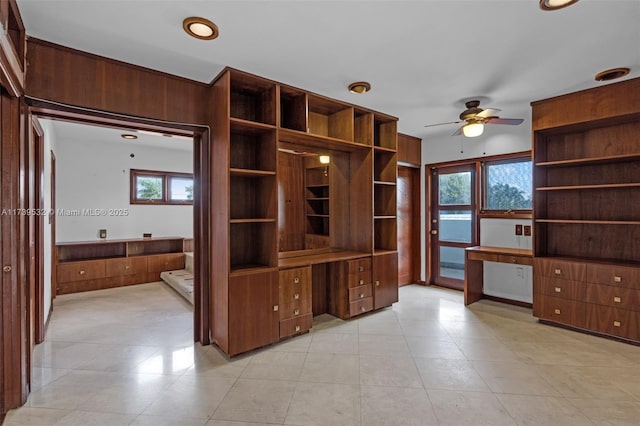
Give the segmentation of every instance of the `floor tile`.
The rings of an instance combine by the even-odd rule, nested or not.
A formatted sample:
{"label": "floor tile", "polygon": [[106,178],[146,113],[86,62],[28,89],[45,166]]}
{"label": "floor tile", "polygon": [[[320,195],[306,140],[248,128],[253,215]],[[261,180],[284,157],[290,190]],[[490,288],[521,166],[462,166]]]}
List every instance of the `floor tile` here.
{"label": "floor tile", "polygon": [[408,356],[394,355],[379,356],[371,355],[361,355],[359,360],[360,366],[360,381],[361,385],[390,386],[416,388],[420,388],[423,386],[417,369],[412,358]]}
{"label": "floor tile", "polygon": [[462,426],[460,425],[489,426],[516,425],[515,420],[509,414],[496,396],[490,393],[434,390],[426,390],[440,425],[449,425]]}
{"label": "floor tile", "polygon": [[465,391],[477,391],[490,392],[489,388],[485,382],[474,368],[470,361],[466,360],[446,359],[420,358],[416,357],[414,359],[419,372],[421,376],[424,387],[428,389],[458,390]]}
{"label": "floor tile", "polygon": [[391,387],[362,386],[361,392],[362,398],[361,412],[362,424],[369,426],[385,425],[392,426],[398,425],[409,426],[413,425],[418,426],[437,425],[438,423],[430,402],[424,389],[414,389]]}
{"label": "floor tile", "polygon": [[354,385],[300,382],[297,386],[285,419],[285,424],[308,426],[323,426],[327,425],[340,426],[360,425],[360,386]]}
{"label": "floor tile", "polygon": [[588,419],[572,404],[564,398],[553,397],[522,395],[497,395],[497,397],[508,412],[516,421],[518,425],[527,426],[584,426],[594,424]]}
{"label": "floor tile", "polygon": [[6,416],[5,420],[2,424],[5,426],[21,426],[28,425],[39,426],[52,425],[69,413],[69,410],[45,408],[37,408],[25,406],[15,410],[10,410]]}
{"label": "floor tile", "polygon": [[329,383],[356,384],[360,384],[360,376],[359,359],[358,355],[340,354],[310,353],[306,357],[300,377],[300,381],[308,382]]}

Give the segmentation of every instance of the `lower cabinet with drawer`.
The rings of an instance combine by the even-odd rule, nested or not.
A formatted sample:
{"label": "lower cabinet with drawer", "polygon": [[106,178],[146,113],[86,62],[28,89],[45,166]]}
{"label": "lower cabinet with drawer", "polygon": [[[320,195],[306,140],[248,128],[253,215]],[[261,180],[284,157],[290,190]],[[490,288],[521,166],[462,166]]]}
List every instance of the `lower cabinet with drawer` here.
{"label": "lower cabinet with drawer", "polygon": [[312,274],[310,266],[299,268],[280,270],[278,283],[279,287],[279,333],[280,339],[286,338],[294,335],[308,332],[312,324]]}
{"label": "lower cabinet with drawer", "polygon": [[640,343],[640,267],[550,258],[536,258],[534,262],[534,315],[545,321],[557,323]]}
{"label": "lower cabinet with drawer", "polygon": [[333,263],[330,268],[330,276],[328,288],[328,313],[342,319],[347,319],[373,310],[372,261],[371,257],[362,258],[337,262]]}

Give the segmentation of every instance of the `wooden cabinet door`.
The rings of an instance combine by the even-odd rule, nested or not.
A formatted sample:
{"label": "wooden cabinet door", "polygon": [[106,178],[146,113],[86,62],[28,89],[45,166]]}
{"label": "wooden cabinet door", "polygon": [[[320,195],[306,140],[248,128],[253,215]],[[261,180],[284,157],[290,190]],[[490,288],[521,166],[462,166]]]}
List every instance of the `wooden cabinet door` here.
{"label": "wooden cabinet door", "polygon": [[388,306],[398,301],[398,261],[397,252],[383,255],[373,256],[373,278],[374,300],[374,309],[379,309]]}
{"label": "wooden cabinet door", "polygon": [[231,276],[229,280],[229,355],[235,355],[276,342],[279,338],[279,311],[274,307],[278,305],[278,271],[274,269],[268,272],[250,273]]}

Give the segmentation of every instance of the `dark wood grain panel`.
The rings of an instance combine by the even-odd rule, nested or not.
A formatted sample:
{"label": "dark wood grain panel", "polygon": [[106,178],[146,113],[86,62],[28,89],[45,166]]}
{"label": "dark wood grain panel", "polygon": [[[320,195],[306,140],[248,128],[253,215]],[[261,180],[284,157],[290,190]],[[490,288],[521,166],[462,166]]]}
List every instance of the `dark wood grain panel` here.
{"label": "dark wood grain panel", "polygon": [[581,282],[572,281],[564,279],[542,276],[539,274],[535,274],[534,281],[534,290],[544,295],[581,301],[585,299],[585,284]]}
{"label": "dark wood grain panel", "polygon": [[420,180],[420,169],[407,167],[398,167],[397,190],[397,203],[396,207],[397,223],[398,274],[399,285],[404,285],[416,282],[420,279],[421,250],[420,233],[415,231],[420,228],[420,199],[421,195]]}
{"label": "dark wood grain panel", "polygon": [[[99,279],[78,281],[58,282],[57,285],[57,295],[73,293],[106,289],[139,284],[149,282],[147,272],[134,274],[107,277]],[[156,281],[160,278],[158,278],[151,281]]]}
{"label": "dark wood grain panel", "polygon": [[374,309],[378,309],[389,306],[398,301],[398,253],[391,253],[382,255],[373,255],[373,267],[372,274],[374,294]]}
{"label": "dark wood grain panel", "polygon": [[534,131],[556,127],[581,124],[601,120],[608,119],[640,113],[640,77],[619,82],[539,101],[532,102],[533,109],[532,116],[532,127]]}
{"label": "dark wood grain panel", "polygon": [[603,333],[636,341],[640,340],[640,312],[636,312],[622,309],[618,309],[600,305],[589,304],[587,313],[588,317],[587,323],[590,329]]}
{"label": "dark wood grain panel", "polygon": [[547,296],[541,296],[541,314],[540,318],[551,321],[573,326],[583,328],[587,327],[586,307],[585,303],[557,297]]}
{"label": "dark wood grain panel", "polygon": [[586,263],[582,262],[576,262],[551,258],[534,258],[534,267],[535,271],[545,277],[558,278],[578,282],[584,282],[586,271]]}
{"label": "dark wood grain panel", "polygon": [[279,251],[284,251],[301,250],[305,248],[304,205],[304,171],[302,157],[284,152],[278,152],[278,159],[278,237]]}
{"label": "dark wood grain panel", "polygon": [[640,285],[635,289],[598,284],[588,283],[586,285],[586,295],[585,300],[590,303],[614,307],[627,310],[640,311]]}
{"label": "dark wood grain panel", "polygon": [[398,145],[397,148],[398,162],[409,164],[413,166],[420,167],[421,163],[421,145],[422,139],[412,136],[400,133],[397,134],[397,141]]}
{"label": "dark wood grain panel", "polygon": [[368,297],[363,299],[357,300],[349,303],[349,313],[350,317],[354,317],[373,310],[373,297]]}
{"label": "dark wood grain panel", "polygon": [[281,321],[280,320],[279,327],[279,335],[281,339],[295,335],[304,333],[308,332],[312,325],[312,314],[308,314],[296,317]]}
{"label": "dark wood grain panel", "polygon": [[204,108],[208,94],[208,85],[148,69],[94,55],[36,39],[30,38],[27,43],[27,60],[29,65],[25,87],[27,96],[93,109],[182,123],[207,124],[208,108]]}
{"label": "dark wood grain panel", "polygon": [[589,263],[587,266],[587,282],[606,284],[615,286],[632,288],[636,289],[640,289],[640,268],[623,266],[619,265]]}
{"label": "dark wood grain panel", "polygon": [[133,274],[146,273],[147,271],[147,257],[135,257],[131,258],[105,259],[106,276],[129,275]]}
{"label": "dark wood grain panel", "polygon": [[76,281],[82,281],[106,277],[106,264],[105,260],[97,260],[93,261],[60,263],[57,268],[57,279],[58,283]]}
{"label": "dark wood grain panel", "polygon": [[373,297],[373,289],[371,283],[354,287],[350,287],[348,290],[349,300],[351,302],[368,297]]}
{"label": "dark wood grain panel", "polygon": [[304,267],[295,269],[281,270],[279,273],[279,304],[299,304],[304,302],[306,307],[308,305],[308,311],[311,312],[312,284],[312,278],[311,267]]}
{"label": "dark wood grain panel", "polygon": [[327,295],[328,291],[327,289],[328,283],[328,264],[324,263],[322,264],[312,265],[312,311],[314,316],[315,316],[327,313],[328,309]]}

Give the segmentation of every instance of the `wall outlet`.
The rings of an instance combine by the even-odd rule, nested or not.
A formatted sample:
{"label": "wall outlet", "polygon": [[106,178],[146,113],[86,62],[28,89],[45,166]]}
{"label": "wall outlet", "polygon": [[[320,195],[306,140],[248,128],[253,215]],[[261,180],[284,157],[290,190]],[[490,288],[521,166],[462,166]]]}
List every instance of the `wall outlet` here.
{"label": "wall outlet", "polygon": [[523,225],[519,224],[516,224],[515,227],[515,234],[516,236],[520,236],[523,235]]}
{"label": "wall outlet", "polygon": [[524,235],[527,236],[531,236],[532,234],[532,227],[529,225],[525,225],[524,228]]}

